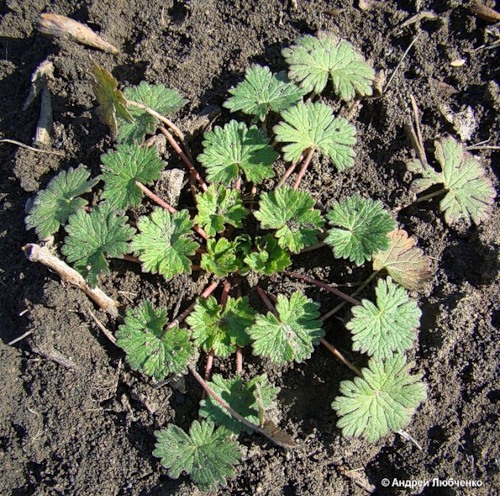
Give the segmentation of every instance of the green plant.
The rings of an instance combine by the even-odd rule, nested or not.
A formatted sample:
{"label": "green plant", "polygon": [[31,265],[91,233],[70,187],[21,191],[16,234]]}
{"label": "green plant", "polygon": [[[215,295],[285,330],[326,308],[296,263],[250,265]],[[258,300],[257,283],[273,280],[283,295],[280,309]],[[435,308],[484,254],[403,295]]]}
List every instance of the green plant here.
{"label": "green plant", "polygon": [[[404,353],[414,345],[421,312],[403,288],[419,289],[430,275],[429,262],[380,202],[356,194],[317,208],[313,196],[299,187],[315,154],[320,152],[338,174],[354,165],[356,128],[345,119],[334,116],[332,109],[323,102],[302,102],[306,92],[323,90],[329,76],[342,99],[370,93],[373,71],[349,44],[331,37],[320,39],[306,37],[285,53],[291,67],[289,78],[301,81],[303,89],[259,66],[248,71],[244,82],[235,88],[225,106],[234,111],[242,110],[263,122],[262,128],[234,120],[205,133],[202,152],[197,158],[207,175],[208,184],[197,169],[182,132],[162,113],[177,111],[185,101],[176,90],[146,83],[120,91],[116,80],[105,69],[94,67],[94,86],[100,116],[121,143],[102,157],[102,175],[90,181],[88,172],[82,168],[58,176],[38,196],[25,222],[40,234],[56,234],[63,224],[68,234],[61,251],[94,287],[109,270],[109,259],[120,258],[139,263],[143,271],[169,278],[202,270],[213,280],[197,298],[169,323],[167,311],[147,301],[127,309],[115,338],[131,367],[156,380],[190,372],[208,396],[200,401],[200,415],[207,420],[193,422],[189,434],[173,424],[156,433],[158,442],[154,453],[174,478],[186,471],[202,489],[212,489],[233,474],[240,455],[235,437],[242,430],[259,433],[285,448],[296,446],[292,438],[275,426],[270,417],[279,389],[271,384],[264,373],[249,377],[243,370],[242,349],[251,346],[254,355],[280,365],[303,362],[312,356],[317,345],[323,344],[360,377],[340,383],[340,396],[333,402],[344,435],[361,435],[372,441],[406,426],[417,406],[426,398],[420,375],[410,375]],[[304,252],[327,244],[336,256],[357,267],[371,260],[375,271],[359,291],[383,270],[390,274],[376,285],[376,302],[360,301],[329,284],[286,269]],[[345,327],[353,333],[353,349],[370,355],[368,366],[360,370],[325,340],[324,321],[339,310],[338,306],[320,317],[319,304],[298,291],[273,296],[262,288],[269,276],[299,279],[353,305],[351,321]],[[189,170],[193,201],[183,199],[183,209],[168,204],[154,192],[155,184],[166,164],[146,137],[158,131],[163,134]],[[236,356],[236,374],[229,377],[211,373],[214,357],[224,360]],[[101,179],[104,183],[101,197],[106,202],[86,209],[88,202],[83,198]],[[265,117],[270,110],[279,113],[280,122],[268,130]],[[283,175],[275,180],[277,158],[291,163]],[[268,310],[266,314],[249,296],[240,292],[254,290]],[[196,368],[200,353],[206,356],[205,378],[200,377]],[[322,68],[297,67],[319,54]],[[301,166],[292,187],[285,184],[300,162]],[[274,144],[284,143],[279,154]],[[149,210],[146,198],[156,205]]]}

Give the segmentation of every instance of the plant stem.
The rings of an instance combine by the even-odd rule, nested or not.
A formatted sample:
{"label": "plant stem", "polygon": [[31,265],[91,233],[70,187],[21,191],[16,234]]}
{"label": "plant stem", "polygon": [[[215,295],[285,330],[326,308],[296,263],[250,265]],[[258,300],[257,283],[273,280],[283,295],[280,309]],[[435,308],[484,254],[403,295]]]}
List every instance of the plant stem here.
{"label": "plant stem", "polygon": [[293,189],[298,189],[300,183],[310,163],[315,150],[311,148],[308,153],[304,161],[297,177],[293,186]]}
{"label": "plant stem", "polygon": [[[194,309],[196,305],[196,302],[194,302],[188,307],[175,319],[166,327],[165,332],[177,326],[185,320]],[[208,298],[215,290],[219,284],[218,282],[212,282],[200,295],[201,298]]]}
{"label": "plant stem", "polygon": [[[207,354],[206,361],[204,375],[204,379],[205,381],[209,381],[211,377],[212,366],[213,366],[214,353],[213,349]],[[204,388],[202,394],[201,398],[202,400],[206,398],[207,392]]]}
{"label": "plant stem", "polygon": [[[360,293],[377,275],[380,271],[376,271],[371,274],[351,295],[353,297]],[[346,302],[342,302],[328,312],[321,316],[319,320],[324,321],[326,320],[335,314],[345,306]]]}
{"label": "plant stem", "polygon": [[290,277],[298,279],[326,290],[327,291],[334,294],[339,297],[352,304],[356,305],[361,304],[359,300],[353,298],[334,287],[327,284],[304,275],[292,272],[287,271],[283,271],[284,274]]}
{"label": "plant stem", "polygon": [[236,374],[240,374],[241,375],[243,371],[243,356],[242,349],[241,347],[237,347],[236,352]]}
{"label": "plant stem", "polygon": [[[159,197],[148,188],[144,185],[138,181],[134,182],[140,190],[147,196],[160,206],[165,209],[171,214],[173,214],[178,211],[169,204]],[[206,240],[208,240],[208,236],[205,231],[201,228],[196,225],[192,227],[200,236]]]}
{"label": "plant stem", "polygon": [[323,248],[323,247],[327,246],[325,242],[321,241],[311,245],[307,246],[300,251],[300,254],[313,251],[319,249]]}
{"label": "plant stem", "polygon": [[225,409],[236,419],[243,424],[254,431],[259,433],[275,443],[285,448],[289,448],[293,446],[280,442],[258,425],[254,424],[246,419],[237,412],[227,403],[215,393],[215,392],[200,375],[191,364],[187,367],[191,373],[205,391],[218,403]]}
{"label": "plant stem", "polygon": [[220,303],[223,309],[225,309],[230,290],[231,290],[231,284],[227,279],[223,284],[222,292],[221,294]]}
{"label": "plant stem", "polygon": [[440,195],[448,191],[446,190],[448,189],[442,188],[439,190],[428,194],[416,199],[413,203],[419,203],[433,198]]}
{"label": "plant stem", "polygon": [[289,176],[293,173],[297,166],[300,162],[302,158],[302,156],[286,170],[284,175],[283,176],[277,184],[275,189],[279,188],[280,187],[285,183]]}
{"label": "plant stem", "polygon": [[140,264],[141,262],[139,258],[128,254],[125,254],[120,257],[124,260],[132,262],[138,263]]}
{"label": "plant stem", "polygon": [[145,111],[168,126],[180,140],[184,143],[185,141],[185,136],[183,132],[171,121],[154,110],[138,102],[127,100],[127,104],[141,109]]}
{"label": "plant stem", "polygon": [[256,288],[258,295],[262,300],[266,307],[277,317],[278,317],[278,313],[276,309],[269,298],[267,294],[261,287],[257,285]]}
{"label": "plant stem", "polygon": [[323,338],[320,339],[321,344],[325,346],[339,361],[345,365],[354,372],[358,376],[362,377],[361,371],[351,362],[344,357],[336,348]]}
{"label": "plant stem", "polygon": [[160,126],[159,129],[162,134],[166,137],[170,144],[183,161],[190,173],[196,180],[203,191],[206,191],[208,188],[206,183],[194,166],[192,162],[181,149],[178,144],[169,132],[162,126]]}

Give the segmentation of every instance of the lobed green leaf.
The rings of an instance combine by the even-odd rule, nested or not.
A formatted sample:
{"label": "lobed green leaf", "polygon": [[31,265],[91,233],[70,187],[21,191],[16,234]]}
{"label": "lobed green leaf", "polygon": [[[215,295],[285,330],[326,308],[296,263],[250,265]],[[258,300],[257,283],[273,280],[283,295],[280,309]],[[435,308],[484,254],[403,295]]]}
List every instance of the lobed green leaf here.
{"label": "lobed green leaf", "polygon": [[58,231],[61,225],[66,223],[70,215],[74,214],[88,203],[85,199],[78,197],[90,191],[100,179],[99,177],[89,181],[90,173],[85,166],[80,166],[76,169],[71,168],[67,171],[62,171],[49,182],[46,189],[38,192],[27,216],[25,221],[28,229],[34,228],[41,240]]}
{"label": "lobed green leaf", "polygon": [[285,269],[292,263],[289,254],[284,249],[279,246],[278,241],[273,235],[269,234],[263,237],[257,237],[255,242],[257,251],[253,251],[248,253],[243,260],[247,267],[252,271],[262,275],[271,275]]}
{"label": "lobed green leaf", "polygon": [[193,256],[199,246],[192,238],[192,230],[193,224],[186,209],[172,214],[158,207],[147,217],[143,216],[139,218],[137,225],[140,232],[134,239],[132,245],[133,250],[137,253],[142,263],[142,267],[145,272],[160,273],[168,280],[179,273],[191,273],[191,261],[189,257]]}
{"label": "lobed green leaf", "polygon": [[363,198],[356,194],[340,202],[334,202],[332,208],[327,214],[327,219],[334,227],[329,230],[325,242],[333,248],[335,257],[340,258],[346,258],[360,266],[366,261],[370,260],[373,254],[380,250],[385,250],[389,245],[389,239],[388,235],[396,226],[396,222],[384,208],[381,202]]}
{"label": "lobed green leaf", "polygon": [[321,323],[318,319],[319,315],[319,305],[297,291],[288,299],[282,295],[278,295],[278,301],[276,307],[278,317],[269,311],[267,315],[257,314],[255,323],[247,331],[253,341],[254,354],[268,357],[273,362],[280,365],[294,361],[299,363],[310,357],[316,345],[324,335]]}
{"label": "lobed green leaf", "polygon": [[195,420],[192,424],[188,434],[174,424],[170,424],[164,429],[155,432],[157,441],[153,455],[159,458],[162,465],[168,469],[169,477],[176,479],[183,472],[190,474],[192,479],[203,491],[213,489],[219,484],[226,486],[226,478],[234,476],[234,465],[238,464],[241,456],[237,442],[230,439],[230,432],[224,427],[215,428],[215,423],[208,421],[199,422]]}
{"label": "lobed green leaf", "polygon": [[405,357],[401,355],[395,355],[383,361],[370,360],[367,368],[362,369],[362,378],[357,377],[352,381],[341,381],[340,386],[341,395],[334,400],[332,407],[340,418],[336,426],[342,429],[343,436],[362,436],[370,442],[376,442],[391,431],[396,432],[406,427],[409,423],[416,409],[426,398],[426,388],[424,383],[420,382],[421,374],[415,375],[409,375]]}
{"label": "lobed green leaf", "polygon": [[227,185],[233,180],[237,179],[242,173],[247,180],[258,184],[274,175],[272,164],[278,158],[278,154],[271,147],[265,131],[254,126],[248,127],[243,123],[232,120],[222,128],[217,126],[213,131],[205,133],[203,143],[204,151],[197,159],[207,168],[207,179],[212,182],[217,182]]}
{"label": "lobed green leaf", "polygon": [[127,224],[127,218],[113,209],[107,202],[93,208],[90,214],[81,209],[69,217],[66,229],[68,235],[62,248],[62,252],[70,263],[74,263],[75,268],[84,275],[92,287],[96,286],[98,274],[109,274],[109,265],[106,257],[119,258],[130,251],[129,242],[136,231]]}
{"label": "lobed green leaf", "polygon": [[285,161],[297,162],[305,151],[310,149],[317,150],[330,158],[337,170],[341,171],[353,165],[355,154],[353,146],[356,142],[356,129],[346,119],[334,116],[331,108],[320,102],[312,103],[301,103],[282,112],[281,116],[284,121],[273,127],[277,142],[289,143],[283,147]]}

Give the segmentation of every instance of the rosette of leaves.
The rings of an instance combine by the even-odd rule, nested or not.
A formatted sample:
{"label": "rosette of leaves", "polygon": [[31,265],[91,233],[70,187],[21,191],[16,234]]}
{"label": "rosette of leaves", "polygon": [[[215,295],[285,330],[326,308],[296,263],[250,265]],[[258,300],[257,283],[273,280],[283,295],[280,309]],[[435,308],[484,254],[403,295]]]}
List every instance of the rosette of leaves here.
{"label": "rosette of leaves", "polygon": [[268,113],[271,111],[279,113],[298,103],[306,93],[306,91],[292,83],[289,82],[284,71],[274,75],[268,67],[262,67],[257,65],[248,69],[245,74],[245,80],[229,91],[232,96],[222,105],[233,112],[240,111],[253,116],[255,120],[264,121]]}
{"label": "rosette of leaves", "polygon": [[435,156],[441,167],[441,172],[437,172],[429,165],[418,160],[408,163],[408,170],[416,174],[420,174],[422,178],[414,180],[412,188],[417,194],[436,184],[443,184],[446,194],[440,203],[440,210],[444,213],[444,217],[447,224],[452,225],[462,220],[470,224],[472,220],[477,226],[489,217],[496,194],[495,190],[491,182],[485,175],[485,171],[478,161],[469,153],[464,150],[463,146],[450,137],[435,142]]}
{"label": "rosette of leaves", "polygon": [[126,352],[126,359],[133,369],[141,372],[158,380],[162,380],[170,374],[180,374],[186,372],[188,363],[194,355],[194,349],[187,331],[176,326],[165,331],[167,319],[166,312],[162,309],[155,309],[147,302],[134,309],[128,309],[124,320],[124,324],[120,326],[117,335],[117,345]]}
{"label": "rosette of leaves", "polygon": [[280,247],[276,238],[272,234],[268,234],[263,237],[257,237],[255,244],[256,246],[256,251],[249,252],[245,257],[243,261],[250,270],[258,274],[265,275],[271,275],[279,272],[287,268],[291,263],[291,258],[287,251]]}
{"label": "rosette of leaves", "polygon": [[370,442],[375,442],[390,432],[396,432],[406,427],[410,421],[416,409],[426,398],[426,388],[424,383],[420,382],[421,374],[413,375],[408,374],[408,367],[404,356],[397,354],[383,361],[370,360],[367,368],[362,369],[362,377],[357,377],[352,381],[341,381],[340,386],[341,395],[334,400],[332,407],[340,418],[337,425],[341,429],[344,436],[364,437]]}
{"label": "rosette of leaves", "polygon": [[362,300],[361,305],[356,306],[352,309],[353,317],[345,327],[351,331],[353,338],[353,350],[365,353],[378,360],[390,358],[394,352],[402,353],[411,348],[416,337],[415,331],[419,325],[421,312],[416,303],[410,299],[404,288],[393,283],[389,276],[386,280],[379,280],[376,289],[376,305],[367,299]]}
{"label": "rosette of leaves", "polygon": [[318,319],[319,315],[319,305],[300,293],[295,291],[289,299],[282,295],[277,295],[276,314],[269,312],[265,315],[260,314],[256,316],[255,322],[247,331],[252,341],[254,354],[267,357],[274,363],[281,365],[294,361],[299,363],[310,357],[316,345],[324,335],[321,323]]}
{"label": "rosette of leaves", "polygon": [[356,142],[356,129],[346,119],[334,116],[331,107],[319,102],[313,103],[300,103],[282,112],[281,116],[283,121],[273,127],[277,142],[289,143],[283,147],[284,159],[291,162],[297,162],[306,150],[316,150],[329,157],[336,168],[341,171],[353,165],[355,153],[353,146]]}
{"label": "rosette of leaves", "polygon": [[218,126],[212,131],[205,133],[203,142],[204,152],[197,158],[205,167],[207,171],[207,179],[212,182],[219,182],[226,185],[243,174],[247,180],[258,184],[274,175],[272,164],[279,156],[269,144],[269,139],[265,131],[254,126],[247,128],[246,124],[232,120],[222,128]]}
{"label": "rosette of leaves", "polygon": [[185,210],[179,211],[172,214],[161,208],[155,208],[150,216],[143,216],[139,218],[137,225],[139,232],[135,237],[132,243],[132,247],[142,262],[142,269],[146,272],[159,273],[167,279],[181,273],[191,273],[191,261],[189,257],[193,256],[199,246],[192,238],[192,228],[194,224],[189,217],[189,213]]}
{"label": "rosette of leaves", "polygon": [[166,164],[158,157],[155,147],[140,147],[137,145],[130,145],[124,144],[118,146],[116,150],[107,153],[101,156],[103,175],[105,185],[102,197],[107,199],[113,206],[120,209],[124,209],[130,206],[138,206],[141,202],[143,195],[141,189],[137,186],[137,182],[148,185],[159,179],[161,171]]}
{"label": "rosette of leaves", "polygon": [[[253,424],[260,425],[265,411],[275,407],[275,400],[281,388],[270,386],[266,374],[258,375],[246,383],[241,376],[225,379],[221,374],[215,374],[209,384],[216,394],[233,408],[240,415]],[[226,427],[236,435],[243,431],[250,434],[254,431],[233,417],[210,396],[200,402],[200,416]]]}
{"label": "rosette of leaves", "polygon": [[[155,111],[159,114],[163,116],[176,112],[188,101],[181,96],[177,89],[170,89],[160,84],[152,85],[144,81],[137,86],[124,89],[124,95],[126,99],[133,102],[137,102]],[[141,144],[144,140],[146,135],[154,134],[160,122],[157,118],[140,108],[133,106],[129,106],[128,110],[133,119],[132,121],[126,120],[118,116],[118,141],[124,143],[136,143]]]}
{"label": "rosette of leaves", "polygon": [[348,259],[354,262],[359,266],[371,259],[372,255],[378,251],[386,249],[389,245],[389,239],[388,235],[396,226],[396,222],[384,208],[381,202],[363,198],[356,194],[344,200],[334,202],[331,209],[327,214],[327,219],[333,226],[329,231],[325,242],[333,248],[335,257]]}
{"label": "rosette of leaves", "polygon": [[219,277],[225,277],[232,273],[238,272],[243,268],[243,264],[242,260],[245,255],[250,249],[248,236],[241,235],[232,240],[225,238],[221,238],[217,240],[213,239],[208,239],[206,247],[207,251],[202,256],[200,265],[202,269]]}
{"label": "rosette of leaves", "polygon": [[71,168],[67,171],[62,171],[49,182],[46,189],[38,192],[25,220],[28,229],[34,228],[40,239],[43,239],[59,230],[60,226],[65,224],[70,216],[89,203],[80,196],[90,191],[100,179],[100,177],[90,180],[89,181],[90,173],[83,165],[75,169]]}
{"label": "rosette of leaves", "polygon": [[289,250],[293,253],[298,253],[305,247],[318,242],[318,235],[324,223],[319,211],[313,208],[315,201],[307,192],[296,191],[286,185],[269,193],[262,193],[259,205],[259,210],[254,212],[254,216],[259,220],[263,229],[277,229],[275,235],[278,239],[279,246]]}
{"label": "rosette of leaves", "polygon": [[215,298],[211,296],[206,299],[199,298],[194,311],[190,314],[186,320],[192,331],[193,342],[207,352],[213,351],[218,357],[227,357],[236,351],[237,347],[244,347],[251,342],[245,330],[254,322],[255,312],[249,304],[247,297],[239,298],[228,297],[225,307],[219,304]]}
{"label": "rosette of leaves", "polygon": [[90,286],[96,286],[98,274],[109,274],[109,265],[106,257],[119,258],[130,251],[129,242],[136,231],[127,224],[127,218],[115,210],[107,202],[93,208],[90,214],[81,209],[69,217],[68,222],[65,228],[68,234],[65,240],[62,251],[69,263],[73,263],[75,267],[87,280]]}
{"label": "rosette of leaves", "polygon": [[283,49],[282,53],[290,67],[288,74],[290,79],[297,82],[308,92],[321,93],[326,86],[328,79],[332,81],[335,94],[343,100],[348,101],[354,98],[356,93],[361,96],[372,96],[372,84],[374,77],[374,71],[352,44],[331,34],[327,34],[317,37],[307,35],[297,39],[291,47]]}
{"label": "rosette of leaves", "polygon": [[153,455],[159,458],[162,465],[167,468],[169,477],[175,479],[179,477],[182,471],[189,474],[194,482],[203,490],[215,489],[218,484],[226,486],[226,478],[234,476],[234,466],[239,463],[241,455],[237,442],[230,438],[231,433],[224,427],[215,428],[215,423],[208,421],[199,422],[195,420],[192,425],[188,434],[174,424],[170,424],[164,429],[155,432],[157,441]]}
{"label": "rosette of leaves", "polygon": [[218,185],[210,185],[208,190],[196,196],[198,213],[194,221],[203,228],[204,228],[208,236],[213,236],[224,231],[227,224],[239,229],[242,225],[242,220],[248,215],[248,211],[243,205],[240,191],[227,188],[220,184]]}

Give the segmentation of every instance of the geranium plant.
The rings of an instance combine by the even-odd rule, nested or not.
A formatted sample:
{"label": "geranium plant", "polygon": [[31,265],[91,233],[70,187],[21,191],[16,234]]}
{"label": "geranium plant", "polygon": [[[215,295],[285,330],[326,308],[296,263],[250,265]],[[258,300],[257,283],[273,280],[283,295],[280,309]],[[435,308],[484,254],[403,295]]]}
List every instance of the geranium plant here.
{"label": "geranium plant", "polygon": [[[300,185],[317,155],[322,154],[339,174],[355,164],[356,128],[317,97],[332,81],[334,93],[344,100],[370,94],[374,71],[350,43],[330,36],[318,38],[305,36],[283,52],[291,70],[275,75],[266,67],[252,66],[224,105],[233,112],[242,111],[261,125],[234,120],[205,132],[202,152],[194,160],[182,133],[167,116],[186,103],[179,91],[146,83],[121,91],[112,74],[95,65],[93,86],[98,102],[98,114],[120,143],[101,157],[102,174],[92,180],[84,167],[61,172],[37,196],[25,222],[43,238],[52,234],[62,241],[61,252],[94,288],[108,273],[115,257],[134,261],[146,272],[168,279],[200,270],[207,273],[211,282],[194,302],[185,303],[182,313],[174,319],[147,300],[126,309],[117,322],[116,343],[123,351],[130,367],[158,381],[190,372],[205,390],[199,413],[203,420],[194,420],[188,434],[172,423],[156,433],[157,443],[155,453],[172,478],[187,472],[202,489],[212,489],[232,475],[240,457],[236,436],[242,431],[260,433],[284,448],[293,448],[297,442],[273,424],[268,414],[279,392],[264,373],[245,380],[242,349],[249,348],[255,356],[281,366],[310,359],[319,343],[335,353],[358,377],[340,384],[340,393],[333,405],[343,434],[373,441],[407,426],[413,413],[426,396],[420,374],[413,374],[404,354],[415,344],[421,312],[406,290],[419,289],[431,275],[428,260],[380,201],[366,197],[364,192],[332,200],[327,211],[317,208],[313,196]],[[367,355],[369,364],[360,370],[325,340],[324,321],[331,313],[321,316],[319,303],[301,293],[272,295],[264,289],[268,275],[301,280],[329,292],[353,306],[346,329],[352,333],[353,349]],[[325,245],[331,247],[333,256],[357,267],[371,261],[375,272],[369,281],[388,272],[376,283],[375,301],[358,300],[325,282],[288,270],[303,253]],[[193,200],[181,205],[170,205],[155,193],[155,184],[167,165],[148,138],[158,132],[162,133],[188,169]],[[465,167],[475,179],[480,177],[466,156],[453,155],[454,143],[446,142],[437,152],[443,167],[442,176],[420,163],[411,169],[423,175],[426,187],[440,180],[459,199],[467,188],[447,180],[447,167]],[[235,374],[229,377],[212,373],[214,355],[222,359],[236,358]],[[281,178],[276,175],[278,157],[290,164]],[[267,310],[250,304],[250,291],[257,293]],[[485,210],[466,208],[474,221],[484,219]],[[89,205],[89,192],[102,183],[101,194]],[[206,359],[204,378],[197,371],[197,363]],[[278,123],[269,129],[266,119],[272,112]],[[448,219],[455,219],[457,210],[445,206]],[[292,184],[286,183],[300,164]]]}

